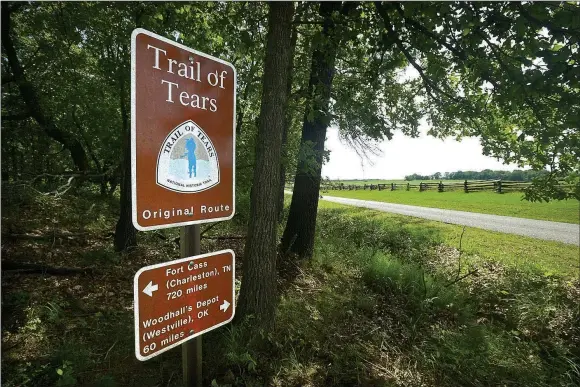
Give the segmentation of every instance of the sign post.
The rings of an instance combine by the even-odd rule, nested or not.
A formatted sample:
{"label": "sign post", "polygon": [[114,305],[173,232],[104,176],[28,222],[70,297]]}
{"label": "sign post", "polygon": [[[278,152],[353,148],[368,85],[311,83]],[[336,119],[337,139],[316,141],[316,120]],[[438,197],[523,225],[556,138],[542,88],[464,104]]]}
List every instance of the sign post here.
{"label": "sign post", "polygon": [[231,250],[200,255],[200,223],[230,220],[235,214],[235,140],[236,70],[230,63],[187,47],[176,42],[142,29],[135,29],[131,38],[131,144],[132,220],[136,229],[144,231],[181,226],[180,247],[182,259],[142,268],[135,274],[134,287],[136,356],[140,360],[146,360],[182,343],[184,385],[200,387],[202,383],[202,347],[201,334],[233,320],[235,299],[234,286],[235,257]]}
{"label": "sign post", "polygon": [[[195,338],[182,344],[182,354],[183,376],[184,385],[187,387],[202,387],[202,335]],[[180,252],[182,258],[193,256],[200,255],[200,225],[193,225],[191,226],[182,226],[180,232]]]}

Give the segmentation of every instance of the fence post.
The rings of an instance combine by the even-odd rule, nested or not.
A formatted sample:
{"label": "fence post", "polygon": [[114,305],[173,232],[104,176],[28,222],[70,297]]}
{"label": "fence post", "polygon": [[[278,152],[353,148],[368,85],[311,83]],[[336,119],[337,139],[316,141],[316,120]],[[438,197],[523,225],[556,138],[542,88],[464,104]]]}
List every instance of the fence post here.
{"label": "fence post", "polygon": [[423,191],[423,187],[422,184],[424,183],[420,182],[419,187],[419,192],[422,192]]}
{"label": "fence post", "polygon": [[442,181],[440,181],[438,185],[438,192],[443,192],[443,188],[444,188]]}
{"label": "fence post", "polygon": [[409,191],[410,189],[410,183],[407,183],[407,187],[406,190]]}
{"label": "fence post", "polygon": [[502,194],[502,183],[501,179],[499,180],[498,181],[497,188],[497,192],[500,194]]}
{"label": "fence post", "polygon": [[468,190],[468,183],[466,179],[464,182],[464,192],[466,193],[470,192]]}
{"label": "fence post", "polygon": [[393,183],[391,183],[391,191],[394,191],[395,189],[395,184]]}

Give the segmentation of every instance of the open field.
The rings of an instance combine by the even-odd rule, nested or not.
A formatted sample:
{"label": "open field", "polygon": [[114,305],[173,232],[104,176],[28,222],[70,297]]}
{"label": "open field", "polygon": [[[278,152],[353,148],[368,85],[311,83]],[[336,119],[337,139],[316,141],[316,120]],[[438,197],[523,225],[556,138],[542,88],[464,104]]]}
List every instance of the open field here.
{"label": "open field", "polygon": [[322,194],[325,195],[402,204],[482,213],[570,223],[580,223],[580,204],[577,200],[557,201],[546,203],[531,202],[522,200],[522,193],[511,193],[499,194],[492,192],[465,193],[460,191],[446,192],[441,193],[434,191],[392,191],[386,190],[382,191],[374,190],[341,191],[333,190]]}
{"label": "open field", "polygon": [[389,179],[384,180],[382,179],[369,179],[367,180],[331,180],[331,184],[338,184],[342,183],[346,185],[351,184],[361,185],[368,184],[389,184],[393,183],[406,185],[408,183],[415,185],[421,183],[436,183],[440,182],[447,183],[463,183],[465,180],[447,180],[443,179],[439,180],[413,180],[409,181],[401,179],[399,180],[393,179]]}

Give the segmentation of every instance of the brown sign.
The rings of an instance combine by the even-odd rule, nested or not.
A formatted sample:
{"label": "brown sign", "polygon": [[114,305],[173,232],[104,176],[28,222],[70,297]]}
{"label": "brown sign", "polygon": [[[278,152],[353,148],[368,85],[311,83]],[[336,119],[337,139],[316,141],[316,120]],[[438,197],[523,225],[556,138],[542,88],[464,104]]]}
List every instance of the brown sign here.
{"label": "brown sign", "polygon": [[234,318],[235,288],[235,255],[231,249],[190,257],[141,268],[134,277],[135,348],[136,357],[143,362],[188,340],[230,322]]}
{"label": "brown sign", "polygon": [[134,226],[141,231],[214,221],[231,219],[234,215],[235,193],[235,136],[236,70],[231,64],[142,29],[135,29],[132,35],[131,65],[132,81],[132,208]]}

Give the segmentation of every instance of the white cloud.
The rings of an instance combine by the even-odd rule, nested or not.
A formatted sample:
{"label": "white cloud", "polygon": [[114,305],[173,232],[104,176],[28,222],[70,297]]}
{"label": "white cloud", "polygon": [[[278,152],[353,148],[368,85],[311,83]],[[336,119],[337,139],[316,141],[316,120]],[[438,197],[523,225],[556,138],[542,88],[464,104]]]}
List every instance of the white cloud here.
{"label": "white cloud", "polygon": [[397,131],[391,141],[385,140],[379,146],[383,153],[376,157],[371,156],[374,166],[367,161],[362,161],[355,151],[340,141],[337,128],[333,127],[329,128],[327,134],[326,149],[330,151],[330,161],[322,167],[322,176],[334,179],[402,179],[406,175],[417,173],[426,175],[438,172],[451,172],[461,170],[471,170],[480,171],[484,169],[503,170],[511,170],[519,168],[515,164],[505,165],[500,161],[482,154],[482,148],[477,138],[465,138],[460,142],[450,138],[445,140],[437,139],[426,134],[428,128],[424,125],[420,129],[421,135],[417,138],[410,138]]}

